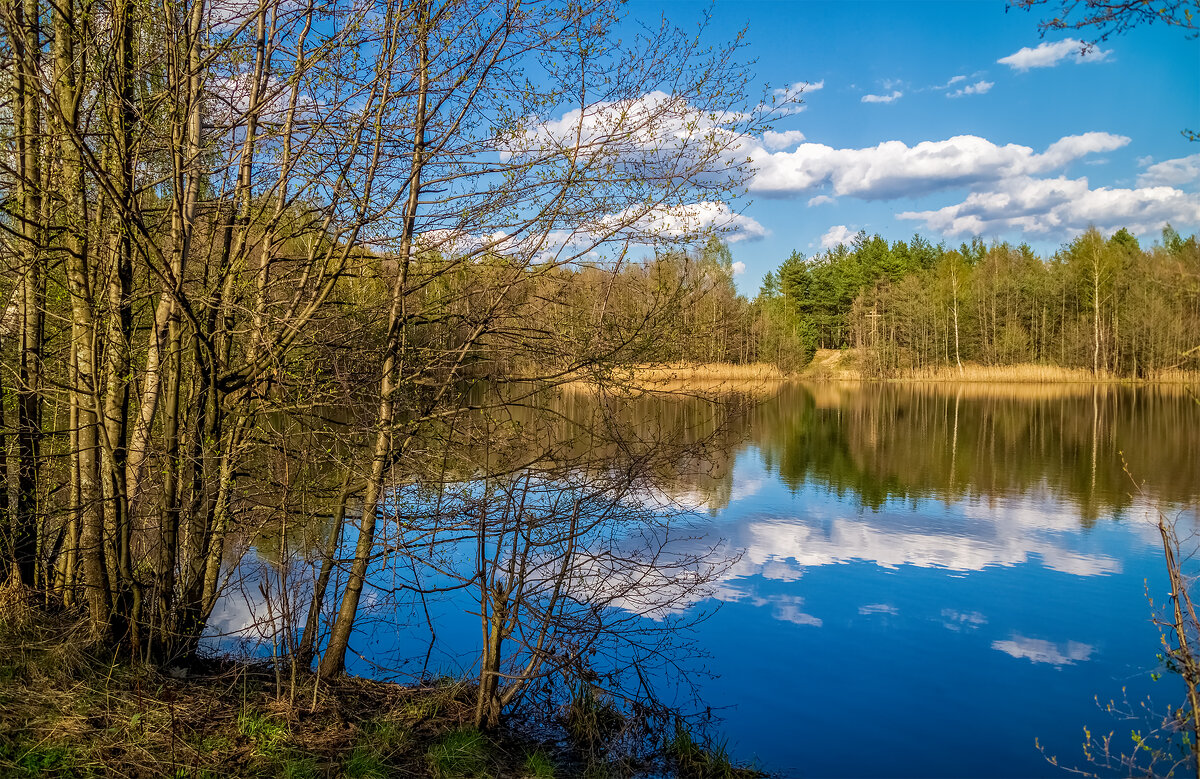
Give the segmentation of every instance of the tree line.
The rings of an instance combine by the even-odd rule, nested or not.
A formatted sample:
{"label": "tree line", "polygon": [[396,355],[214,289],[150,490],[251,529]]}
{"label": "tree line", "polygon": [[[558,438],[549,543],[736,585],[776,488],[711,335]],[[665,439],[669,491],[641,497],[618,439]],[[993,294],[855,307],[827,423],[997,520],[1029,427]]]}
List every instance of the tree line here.
{"label": "tree line", "polygon": [[1124,228],[1107,237],[1092,227],[1048,258],[1039,257],[1028,245],[986,244],[977,238],[954,249],[919,237],[891,243],[861,231],[850,245],[841,245],[810,258],[796,252],[766,277],[755,304],[778,327],[791,321],[808,348],[861,349],[860,366],[868,377],[949,366],[961,370],[965,362],[994,366],[1033,364],[1085,369],[1099,375],[1153,377],[1200,367],[1200,247],[1195,236],[1185,239],[1167,225],[1160,242],[1146,249]]}

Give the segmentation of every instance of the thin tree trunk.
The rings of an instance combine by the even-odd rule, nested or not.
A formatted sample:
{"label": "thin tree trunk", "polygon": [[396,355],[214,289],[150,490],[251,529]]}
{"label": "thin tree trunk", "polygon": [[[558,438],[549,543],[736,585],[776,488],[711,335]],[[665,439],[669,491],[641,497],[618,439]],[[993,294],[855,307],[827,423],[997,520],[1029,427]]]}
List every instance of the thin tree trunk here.
{"label": "thin tree trunk", "polygon": [[403,330],[402,325],[417,209],[421,190],[421,179],[425,150],[426,103],[429,85],[428,33],[429,6],[424,2],[419,9],[416,34],[419,52],[419,80],[409,189],[399,250],[401,266],[392,290],[385,356],[380,384],[380,401],[371,469],[365,486],[358,539],[341,604],[330,632],[330,638],[319,667],[320,674],[327,678],[341,674],[344,670],[345,656],[357,611],[374,542],[379,498],[392,452],[395,394]]}

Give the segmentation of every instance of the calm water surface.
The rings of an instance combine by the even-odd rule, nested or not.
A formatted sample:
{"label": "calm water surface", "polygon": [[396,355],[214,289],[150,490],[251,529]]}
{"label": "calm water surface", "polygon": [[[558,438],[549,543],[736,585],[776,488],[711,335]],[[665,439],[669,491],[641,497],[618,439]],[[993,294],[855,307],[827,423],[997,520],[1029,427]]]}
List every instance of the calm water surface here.
{"label": "calm water surface", "polygon": [[[1126,735],[1135,723],[1116,720],[1095,704],[1126,695],[1136,707],[1148,695],[1160,710],[1179,701],[1175,680],[1152,681],[1159,644],[1146,589],[1161,600],[1167,589],[1152,509],[1157,506],[1191,526],[1200,483],[1200,406],[1182,389],[1057,386],[820,386],[791,386],[718,427],[706,421],[703,401],[680,399],[640,402],[640,413],[656,426],[689,425],[723,440],[704,460],[664,481],[663,492],[693,510],[697,548],[718,543],[739,556],[705,599],[676,606],[687,613],[717,610],[694,630],[712,676],[699,678],[701,699],[720,713],[733,756],[785,776],[1063,776],[1034,745],[1070,764],[1082,765],[1083,728]],[[427,658],[408,633],[365,622],[352,646],[363,656],[352,670],[371,674],[374,662],[415,665],[414,672],[469,670],[479,624],[459,603],[434,603],[439,635]],[[236,630],[240,610],[224,605],[215,618]],[[1122,463],[1143,485],[1139,494]]]}
{"label": "calm water surface", "polygon": [[[706,700],[729,705],[724,725],[737,755],[791,776],[997,776],[1066,775],[1046,762],[1034,739],[1065,762],[1081,763],[1082,728],[1128,734],[1131,723],[1111,719],[1094,700],[1152,695],[1159,708],[1175,703],[1176,687],[1149,679],[1159,645],[1145,591],[1166,592],[1159,540],[1148,509],[1155,502],[1173,514],[1196,497],[1200,481],[1200,415],[1193,399],[1173,391],[1077,388],[979,387],[792,387],[754,413],[748,439],[733,458],[730,497],[713,507],[708,529],[746,552],[721,585],[721,609],[699,628],[720,677],[703,685]],[[1135,485],[1122,470],[1122,454],[1147,495],[1131,498]]]}

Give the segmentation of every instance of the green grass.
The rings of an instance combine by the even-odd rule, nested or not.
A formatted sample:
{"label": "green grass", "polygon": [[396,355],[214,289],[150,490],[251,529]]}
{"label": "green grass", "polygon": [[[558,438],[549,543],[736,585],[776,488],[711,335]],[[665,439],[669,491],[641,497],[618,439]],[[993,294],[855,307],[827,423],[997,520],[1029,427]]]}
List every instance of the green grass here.
{"label": "green grass", "polygon": [[346,759],[342,769],[345,776],[367,778],[391,776],[395,774],[390,765],[392,760],[413,746],[412,732],[393,721],[372,721],[364,725],[354,747]]}
{"label": "green grass", "polygon": [[524,767],[526,776],[530,779],[554,779],[556,774],[554,764],[546,754],[540,750],[532,752],[527,755]]}
{"label": "green grass", "polygon": [[472,729],[465,729],[450,733],[427,751],[426,758],[431,774],[437,779],[465,779],[487,775],[489,764],[489,742],[479,731]]}
{"label": "green grass", "polygon": [[69,745],[51,742],[31,744],[9,742],[0,744],[0,775],[16,777],[90,777],[96,775],[95,771],[81,759],[78,753]]}
{"label": "green grass", "polygon": [[744,779],[763,775],[758,770],[736,767],[730,759],[727,747],[724,743],[704,744],[697,740],[682,722],[676,721],[674,735],[666,745],[666,754],[674,762],[677,776],[683,779]]}
{"label": "green grass", "polygon": [[390,721],[376,721],[368,723],[364,728],[359,740],[368,745],[384,756],[389,757],[410,748],[413,742],[413,736],[410,730],[397,723]]}
{"label": "green grass", "polygon": [[277,775],[286,779],[316,779],[322,775],[318,762],[313,756],[302,754],[291,754],[282,759]]}
{"label": "green grass", "polygon": [[280,722],[266,715],[252,709],[242,710],[238,717],[238,732],[254,742],[256,753],[263,756],[273,756],[278,755],[287,743],[290,737],[290,728],[286,722]]}
{"label": "green grass", "polygon": [[575,696],[567,710],[566,725],[569,734],[576,745],[593,750],[621,730],[626,721],[620,711],[610,702],[594,694],[590,688],[585,688]]}
{"label": "green grass", "polygon": [[343,775],[352,779],[381,779],[390,775],[386,764],[375,750],[368,746],[359,745],[353,748],[342,767]]}

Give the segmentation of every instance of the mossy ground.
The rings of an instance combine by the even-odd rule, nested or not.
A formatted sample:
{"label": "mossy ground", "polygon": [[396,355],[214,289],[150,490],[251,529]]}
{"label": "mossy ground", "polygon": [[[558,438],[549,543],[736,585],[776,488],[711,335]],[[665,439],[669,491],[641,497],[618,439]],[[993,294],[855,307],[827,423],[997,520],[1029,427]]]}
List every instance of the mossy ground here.
{"label": "mossy ground", "polygon": [[[199,660],[185,671],[104,660],[104,653],[90,649],[82,625],[66,616],[46,614],[26,599],[0,598],[0,777],[289,777],[432,777],[436,779],[474,779],[478,777],[622,777],[647,774],[648,764],[638,767],[595,757],[606,750],[595,742],[620,724],[618,715],[590,699],[570,705],[564,715],[564,741],[538,740],[516,729],[481,734],[473,728],[474,690],[470,683],[449,678],[411,687],[349,676],[327,683],[308,673],[277,679],[271,667],[224,659]],[[748,777],[762,774],[732,767],[724,756],[710,755],[682,730],[664,742],[666,759],[648,774],[696,777]]]}
{"label": "mossy ground", "polygon": [[509,732],[482,734],[470,727],[475,705],[470,685],[450,679],[409,687],[350,677],[327,684],[306,673],[293,686],[288,678],[278,688],[271,668],[223,660],[210,660],[193,665],[184,678],[144,665],[104,662],[88,650],[81,629],[67,620],[36,615],[36,610],[7,609],[0,617],[0,776],[9,777],[348,777],[436,777],[443,779],[502,776],[564,776],[540,745]]}

